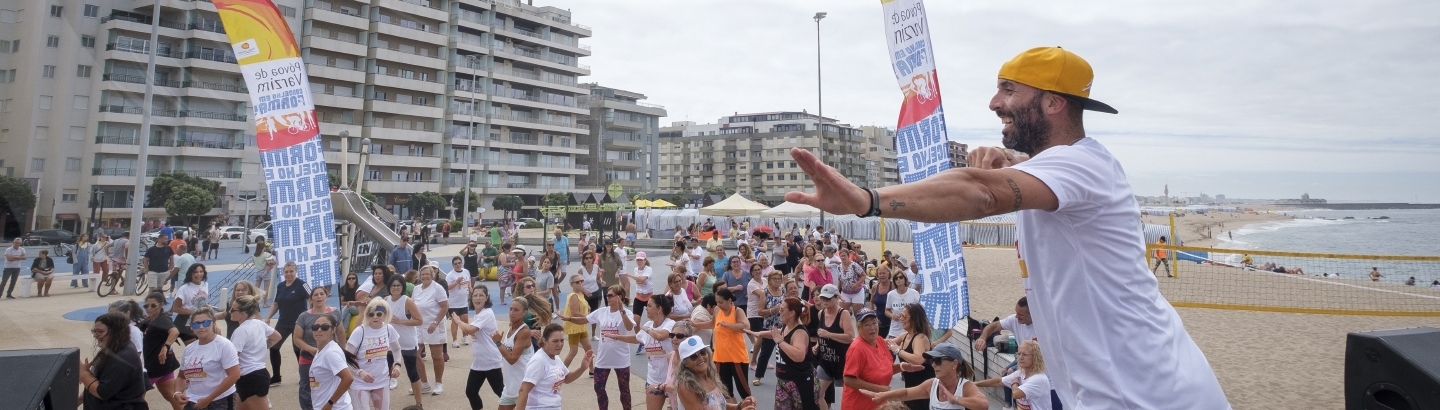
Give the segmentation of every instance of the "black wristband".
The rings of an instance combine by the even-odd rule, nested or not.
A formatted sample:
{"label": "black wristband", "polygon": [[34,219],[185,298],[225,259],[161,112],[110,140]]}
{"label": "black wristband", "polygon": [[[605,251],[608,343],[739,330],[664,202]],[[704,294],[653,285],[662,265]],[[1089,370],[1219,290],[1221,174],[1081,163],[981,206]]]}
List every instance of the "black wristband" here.
{"label": "black wristband", "polygon": [[881,215],[878,191],[870,188],[862,188],[870,195],[870,204],[868,212],[864,214],[857,214],[858,217],[875,217]]}

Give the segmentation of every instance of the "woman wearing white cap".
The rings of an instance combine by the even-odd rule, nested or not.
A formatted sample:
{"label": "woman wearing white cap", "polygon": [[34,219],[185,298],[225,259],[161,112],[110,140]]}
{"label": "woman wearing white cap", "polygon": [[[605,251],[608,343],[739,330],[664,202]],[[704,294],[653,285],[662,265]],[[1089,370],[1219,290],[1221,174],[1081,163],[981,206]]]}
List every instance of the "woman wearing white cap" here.
{"label": "woman wearing white cap", "polygon": [[634,299],[631,307],[633,319],[636,323],[640,323],[640,318],[653,292],[652,279],[653,273],[653,269],[648,262],[647,256],[645,252],[638,252],[635,257],[635,266],[630,274],[620,274],[622,279],[628,278],[634,281]]}
{"label": "woman wearing white cap", "polygon": [[560,387],[578,379],[590,365],[594,356],[593,352],[587,352],[580,369],[573,371],[567,368],[559,357],[559,353],[564,348],[566,338],[563,327],[558,324],[550,324],[544,328],[542,353],[534,355],[527,365],[521,385],[515,408],[525,409],[558,410],[561,406]]}
{"label": "woman wearing white cap", "polygon": [[[935,370],[935,377],[927,380],[918,385],[907,388],[882,392],[861,391],[876,402],[881,402],[897,400],[908,401],[929,399],[929,409],[944,410],[970,409],[974,410],[990,408],[988,401],[973,381],[974,371],[969,363],[965,362],[962,351],[951,343],[940,343],[924,354],[925,360]],[[920,366],[903,363],[899,366],[903,370],[912,370]]]}
{"label": "woman wearing white cap", "polygon": [[[818,315],[819,322],[815,335],[818,340],[815,352],[817,361],[816,370],[816,377],[819,381],[819,391],[826,392],[836,381],[843,381],[843,370],[845,366],[845,356],[856,336],[855,320],[849,311],[840,308],[839,289],[833,284],[825,284],[818,293],[816,307],[821,309]],[[834,401],[822,395],[818,398],[823,409]]]}
{"label": "woman wearing white cap", "polygon": [[756,408],[754,397],[747,397],[737,404],[728,403],[726,393],[719,382],[716,368],[711,360],[711,351],[699,337],[691,336],[680,343],[679,349],[680,362],[675,374],[674,386],[683,410],[747,410]]}

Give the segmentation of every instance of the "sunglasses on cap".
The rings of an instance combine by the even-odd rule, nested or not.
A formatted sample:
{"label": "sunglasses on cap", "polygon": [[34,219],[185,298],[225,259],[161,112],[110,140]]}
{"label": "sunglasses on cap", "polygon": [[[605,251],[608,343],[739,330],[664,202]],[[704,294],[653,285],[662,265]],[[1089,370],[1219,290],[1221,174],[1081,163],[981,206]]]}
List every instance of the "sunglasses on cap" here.
{"label": "sunglasses on cap", "polygon": [[204,320],[202,321],[196,321],[191,323],[190,326],[193,329],[198,329],[210,327],[213,323],[213,320]]}

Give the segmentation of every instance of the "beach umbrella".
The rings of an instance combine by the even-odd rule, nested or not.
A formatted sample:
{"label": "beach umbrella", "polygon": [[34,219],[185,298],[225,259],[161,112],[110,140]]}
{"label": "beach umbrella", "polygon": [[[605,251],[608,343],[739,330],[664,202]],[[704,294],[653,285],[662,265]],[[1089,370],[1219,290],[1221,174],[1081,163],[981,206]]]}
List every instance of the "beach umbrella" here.
{"label": "beach umbrella", "polygon": [[803,204],[786,202],[759,214],[764,217],[777,218],[807,218],[818,217],[821,211],[812,206]]}
{"label": "beach umbrella", "polygon": [[737,193],[713,205],[702,208],[698,211],[701,215],[714,216],[744,216],[759,215],[770,207],[747,199]]}
{"label": "beach umbrella", "polygon": [[651,206],[657,208],[666,208],[675,207],[676,205],[669,202],[663,199],[657,199],[650,202]]}
{"label": "beach umbrella", "polygon": [[635,206],[641,208],[650,207],[654,206],[652,201],[644,199],[640,199],[634,203]]}

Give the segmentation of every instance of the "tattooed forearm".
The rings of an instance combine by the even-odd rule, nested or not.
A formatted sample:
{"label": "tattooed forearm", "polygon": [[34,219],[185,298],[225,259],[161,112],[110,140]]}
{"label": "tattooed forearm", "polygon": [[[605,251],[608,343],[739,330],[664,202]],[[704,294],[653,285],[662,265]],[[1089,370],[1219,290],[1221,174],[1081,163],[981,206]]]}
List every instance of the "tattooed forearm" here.
{"label": "tattooed forearm", "polygon": [[892,199],[890,203],[891,209],[892,207],[892,212],[894,211],[898,211],[898,209],[905,206],[906,204],[907,203],[903,202],[896,201]]}
{"label": "tattooed forearm", "polygon": [[1020,189],[1017,183],[1013,179],[1007,178],[1006,181],[1011,190],[1014,197],[1013,205],[1011,211],[1012,212],[1017,211],[1021,209],[1022,198],[1022,194]]}

